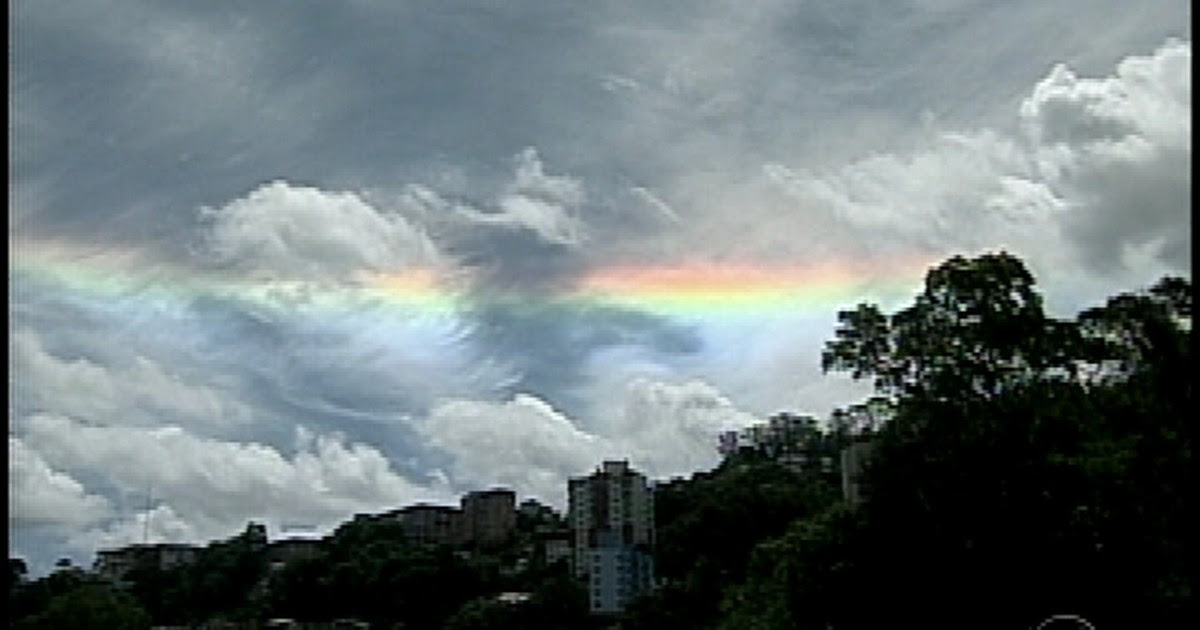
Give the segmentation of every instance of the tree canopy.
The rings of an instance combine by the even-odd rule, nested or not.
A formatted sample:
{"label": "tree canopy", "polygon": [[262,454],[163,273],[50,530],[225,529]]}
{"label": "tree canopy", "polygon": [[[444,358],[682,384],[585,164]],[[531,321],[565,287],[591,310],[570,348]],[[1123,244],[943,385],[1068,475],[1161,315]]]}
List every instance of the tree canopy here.
{"label": "tree canopy", "polygon": [[[1001,252],[972,258],[954,257],[931,270],[913,304],[888,315],[871,303],[838,313],[838,326],[822,357],[823,369],[872,380],[878,394],[871,404],[881,411],[875,454],[865,473],[871,499],[851,515],[838,506],[791,524],[785,534],[755,548],[748,581],[725,594],[728,627],[869,627],[900,622],[928,627],[1031,627],[1055,613],[1080,614],[1100,627],[1173,626],[1196,615],[1189,560],[1196,523],[1189,510],[1192,419],[1190,372],[1191,284],[1187,279],[1168,277],[1147,289],[1117,295],[1067,321],[1046,316],[1032,276],[1018,258]],[[835,425],[866,412],[860,407],[834,414]]]}

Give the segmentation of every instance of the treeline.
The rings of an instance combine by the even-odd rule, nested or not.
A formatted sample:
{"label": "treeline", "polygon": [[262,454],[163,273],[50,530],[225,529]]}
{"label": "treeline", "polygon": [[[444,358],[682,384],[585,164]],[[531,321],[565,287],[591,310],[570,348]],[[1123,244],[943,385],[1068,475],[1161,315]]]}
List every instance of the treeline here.
{"label": "treeline", "polygon": [[637,602],[625,628],[990,628],[1081,627],[1064,616],[1082,618],[1096,628],[1196,627],[1194,486],[1191,465],[1193,439],[1190,281],[1168,277],[1146,290],[1120,295],[1067,321],[1047,317],[1030,273],[1019,259],[1003,253],[948,260],[928,273],[923,291],[912,305],[890,315],[867,303],[839,314],[839,327],[823,353],[824,368],[874,380],[876,397],[833,415],[834,442],[844,445],[860,434],[872,440],[875,452],[863,475],[868,500],[852,509],[820,474],[795,474],[759,457],[730,459],[712,475],[700,475],[661,494],[659,516],[661,589]]}
{"label": "treeline", "polygon": [[[441,628],[464,630],[491,628],[588,628],[594,622],[588,616],[585,590],[570,576],[564,561],[549,565],[542,556],[528,551],[536,544],[535,530],[540,523],[520,516],[516,534],[502,545],[468,550],[409,542],[402,527],[395,521],[368,517],[348,521],[322,542],[320,554],[271,568],[262,527],[251,524],[243,534],[201,548],[194,562],[167,570],[148,565],[130,571],[119,587],[85,571],[61,570],[33,582],[20,582],[18,569],[10,577],[10,626],[16,628],[147,628],[153,625],[195,627],[220,621],[261,628],[271,619],[285,619],[307,623],[355,620],[376,628]],[[529,595],[519,603],[497,600],[497,594],[514,591]]]}

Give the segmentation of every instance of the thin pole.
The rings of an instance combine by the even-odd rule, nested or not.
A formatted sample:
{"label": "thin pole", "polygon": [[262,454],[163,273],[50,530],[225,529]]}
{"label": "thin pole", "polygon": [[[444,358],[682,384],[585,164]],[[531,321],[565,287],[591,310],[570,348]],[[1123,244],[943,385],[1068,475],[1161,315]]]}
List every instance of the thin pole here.
{"label": "thin pole", "polygon": [[152,485],[148,483],[146,499],[146,507],[144,517],[143,545],[148,543],[148,535],[151,511]]}

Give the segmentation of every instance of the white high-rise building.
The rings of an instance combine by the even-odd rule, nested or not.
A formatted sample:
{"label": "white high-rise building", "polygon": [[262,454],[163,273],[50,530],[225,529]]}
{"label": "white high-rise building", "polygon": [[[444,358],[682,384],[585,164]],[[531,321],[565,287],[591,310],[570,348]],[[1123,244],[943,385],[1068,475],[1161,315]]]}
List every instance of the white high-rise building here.
{"label": "white high-rise building", "polygon": [[626,461],[607,461],[590,476],[569,479],[569,520],[573,535],[573,570],[576,576],[587,581],[591,610],[595,613],[620,613],[633,597],[651,587],[653,583],[654,507],[653,494],[645,476],[631,469]]}

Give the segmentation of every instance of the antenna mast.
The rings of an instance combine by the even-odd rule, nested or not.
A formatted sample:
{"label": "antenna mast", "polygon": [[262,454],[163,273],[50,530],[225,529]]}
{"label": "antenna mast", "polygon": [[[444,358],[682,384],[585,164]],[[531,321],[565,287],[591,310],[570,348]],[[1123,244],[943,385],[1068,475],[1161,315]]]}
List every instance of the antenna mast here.
{"label": "antenna mast", "polygon": [[143,545],[148,544],[148,537],[151,509],[152,485],[148,482],[146,500],[146,507],[144,515],[143,538]]}

